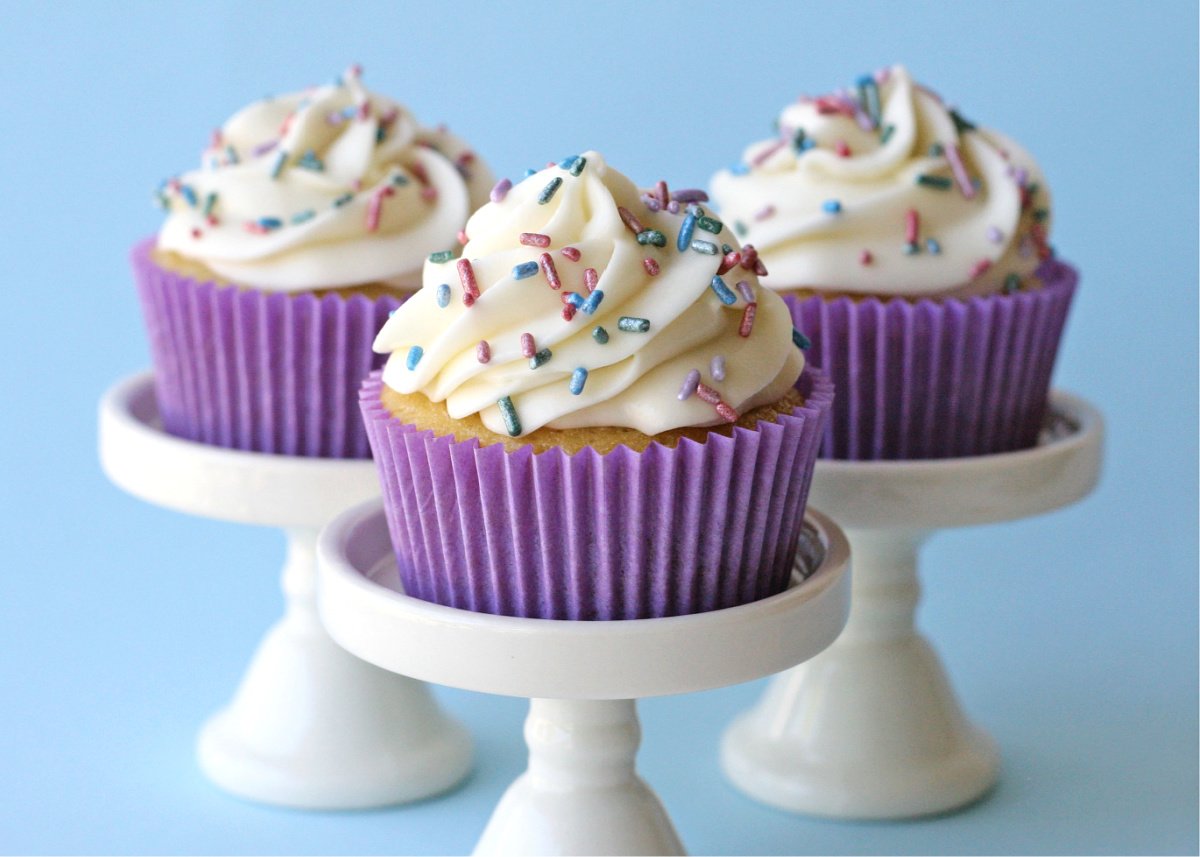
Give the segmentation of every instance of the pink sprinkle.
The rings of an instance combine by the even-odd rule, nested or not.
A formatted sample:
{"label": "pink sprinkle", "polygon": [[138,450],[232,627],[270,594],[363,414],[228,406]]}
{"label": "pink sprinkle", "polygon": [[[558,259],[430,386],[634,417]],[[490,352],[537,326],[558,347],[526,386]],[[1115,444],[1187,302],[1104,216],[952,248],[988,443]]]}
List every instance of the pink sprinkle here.
{"label": "pink sprinkle", "polygon": [[390,108],[382,114],[379,119],[380,124],[384,126],[390,126],[398,116],[399,110],[395,107]]}
{"label": "pink sprinkle", "polygon": [[371,110],[371,106],[369,101],[364,101],[359,107],[357,116],[360,121],[364,121],[370,116]]}
{"label": "pink sprinkle", "polygon": [[551,288],[557,290],[561,288],[561,283],[552,256],[548,253],[542,253],[539,259],[542,270]]}
{"label": "pink sprinkle", "polygon": [[378,229],[380,219],[383,194],[377,193],[371,196],[368,203],[366,218],[366,231],[375,233]]}
{"label": "pink sprinkle", "polygon": [[598,283],[598,272],[593,268],[590,267],[585,269],[584,274],[584,281],[586,289],[589,294],[594,291]]}
{"label": "pink sprinkle", "polygon": [[417,162],[409,165],[409,170],[422,186],[428,186],[430,182],[426,168],[422,163]]}
{"label": "pink sprinkle", "polygon": [[465,167],[476,161],[476,156],[474,152],[468,150],[459,154],[455,160],[456,164],[461,167]]}
{"label": "pink sprinkle", "polygon": [[868,249],[863,249],[860,254],[859,258],[860,264],[866,266],[872,264],[873,260],[873,255]]}
{"label": "pink sprinkle", "polygon": [[210,149],[220,149],[223,145],[223,136],[221,128],[217,128],[212,131],[210,143]]}
{"label": "pink sprinkle", "polygon": [[643,261],[643,266],[648,275],[653,276],[657,276],[660,272],[660,267],[655,259],[647,257]]}
{"label": "pink sprinkle", "polygon": [[739,413],[730,406],[722,401],[715,404],[715,409],[719,416],[731,423],[736,422],[739,418]]}
{"label": "pink sprinkle", "polygon": [[246,231],[256,234],[266,234],[269,230],[256,221],[247,221],[244,225]]}
{"label": "pink sprinkle", "polygon": [[635,236],[645,230],[639,220],[627,209],[618,205],[618,212],[621,219],[625,225]]}
{"label": "pink sprinkle", "polygon": [[581,257],[581,253],[577,248],[570,246],[566,247],[563,247],[560,251],[564,257],[573,262],[578,262]]}
{"label": "pink sprinkle", "polygon": [[992,264],[991,260],[987,259],[981,259],[976,262],[972,268],[969,277],[973,279],[980,276],[991,268]]}
{"label": "pink sprinkle", "polygon": [[975,189],[966,170],[956,143],[948,143],[943,146],[944,152],[962,196],[967,199],[972,199],[976,193]]}
{"label": "pink sprinkle", "polygon": [[526,358],[531,358],[535,355],[536,351],[533,335],[527,332],[520,335],[520,343],[522,356]]}
{"label": "pink sprinkle", "polygon": [[457,238],[460,244],[464,245],[468,243],[469,239],[465,230],[460,229],[457,234]]}
{"label": "pink sprinkle", "polygon": [[576,308],[570,304],[564,304],[561,313],[563,320],[569,322],[573,319],[576,313]]}
{"label": "pink sprinkle", "polygon": [[347,69],[346,74],[348,78],[355,79],[361,77],[362,71],[361,64],[354,63]]}
{"label": "pink sprinkle", "polygon": [[198,228],[193,228],[191,231],[191,235],[193,239],[198,239],[202,237],[202,231]]}
{"label": "pink sprinkle", "polygon": [[741,262],[741,254],[736,251],[731,251],[724,255],[717,271],[717,275],[723,275]]}
{"label": "pink sprinkle", "polygon": [[463,302],[467,307],[471,307],[480,294],[475,275],[471,262],[467,259],[459,259],[456,265],[463,291]]}
{"label": "pink sprinkle", "polygon": [[835,147],[835,151],[838,156],[843,158],[847,158],[851,156],[851,149],[845,140],[838,140]]}
{"label": "pink sprinkle", "polygon": [[420,195],[426,202],[432,202],[437,199],[438,193],[437,188],[430,186],[425,186],[420,190]]}
{"label": "pink sprinkle", "polygon": [[756,318],[757,306],[756,302],[750,302],[745,306],[741,320],[738,332],[741,337],[745,338],[750,336]]}
{"label": "pink sprinkle", "polygon": [[906,242],[910,244],[914,244],[918,241],[919,227],[919,216],[917,211],[910,207],[905,214],[905,232]]}
{"label": "pink sprinkle", "polygon": [[476,354],[478,362],[485,364],[489,363],[491,358],[491,352],[489,343],[485,340],[481,340],[478,344],[476,350]]}
{"label": "pink sprinkle", "polygon": [[549,236],[543,234],[523,232],[519,236],[519,242],[524,245],[530,246],[545,247],[549,246],[551,240]]}
{"label": "pink sprinkle", "polygon": [[667,206],[671,199],[667,184],[665,180],[658,180],[656,187],[656,192],[660,205],[664,207]]}
{"label": "pink sprinkle", "polygon": [[210,214],[206,219],[206,223],[211,227],[216,227],[219,223],[218,218],[214,215]]}
{"label": "pink sprinkle", "polygon": [[743,246],[740,255],[741,256],[740,263],[741,267],[745,270],[753,270],[758,259],[758,253],[752,244],[747,244]]}
{"label": "pink sprinkle", "polygon": [[494,203],[499,203],[503,201],[512,186],[512,181],[506,177],[497,182],[490,192],[490,201]]}
{"label": "pink sprinkle", "polygon": [[768,146],[755,156],[751,161],[751,165],[756,167],[759,166],[786,145],[787,141],[781,139]]}
{"label": "pink sprinkle", "polygon": [[777,209],[772,205],[767,205],[755,213],[753,216],[756,221],[761,221],[769,218],[775,215]]}
{"label": "pink sprinkle", "polygon": [[699,398],[707,403],[716,405],[721,402],[719,394],[712,388],[701,382],[697,384],[696,393]]}
{"label": "pink sprinkle", "polygon": [[764,264],[760,259],[756,259],[754,265],[754,271],[757,276],[764,277],[768,275],[768,271]]}

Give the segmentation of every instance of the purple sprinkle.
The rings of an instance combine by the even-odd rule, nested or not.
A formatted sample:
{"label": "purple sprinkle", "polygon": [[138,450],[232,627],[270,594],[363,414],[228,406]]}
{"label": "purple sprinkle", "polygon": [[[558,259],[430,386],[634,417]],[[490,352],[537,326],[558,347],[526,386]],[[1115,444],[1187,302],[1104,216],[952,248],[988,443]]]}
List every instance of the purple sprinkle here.
{"label": "purple sprinkle", "polygon": [[678,214],[680,210],[680,205],[678,201],[672,199],[667,206],[667,210],[672,214]]}
{"label": "purple sprinkle", "polygon": [[507,178],[503,178],[493,187],[490,193],[490,198],[491,202],[496,203],[502,202],[511,188],[512,184],[511,180]]}
{"label": "purple sprinkle", "polygon": [[744,280],[737,282],[736,286],[744,300],[748,303],[754,303],[754,294],[750,285],[747,281]]}
{"label": "purple sprinkle", "polygon": [[641,199],[647,209],[653,212],[658,212],[661,208],[661,203],[655,195],[649,194],[642,194]]}
{"label": "purple sprinkle", "polygon": [[707,193],[700,189],[683,189],[671,192],[671,200],[683,203],[704,202],[710,201]]}
{"label": "purple sprinkle", "polygon": [[710,367],[711,375],[715,381],[723,381],[725,378],[725,358],[721,355],[716,355],[711,360]]}
{"label": "purple sprinkle", "polygon": [[774,205],[766,205],[753,215],[755,220],[760,221],[770,218],[776,213],[776,209]]}
{"label": "purple sprinkle", "polygon": [[677,397],[680,401],[684,401],[691,397],[697,390],[700,380],[700,374],[698,370],[693,369],[688,372],[678,393]]}
{"label": "purple sprinkle", "polygon": [[1003,234],[995,225],[988,228],[986,235],[989,241],[993,243],[1001,243],[1003,239]]}
{"label": "purple sprinkle", "polygon": [[260,144],[252,149],[252,155],[257,157],[273,150],[278,144],[278,139]]}

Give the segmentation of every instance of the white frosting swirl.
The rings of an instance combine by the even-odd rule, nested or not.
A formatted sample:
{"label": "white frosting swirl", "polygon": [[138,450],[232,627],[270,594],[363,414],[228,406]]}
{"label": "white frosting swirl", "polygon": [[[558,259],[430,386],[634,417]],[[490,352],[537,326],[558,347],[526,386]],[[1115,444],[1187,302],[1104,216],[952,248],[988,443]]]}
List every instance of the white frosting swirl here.
{"label": "white frosting swirl", "polygon": [[744,154],[745,166],[718,172],[712,182],[714,199],[722,213],[758,249],[771,273],[762,282],[774,288],[917,297],[979,294],[1023,286],[1049,252],[1046,242],[1051,199],[1034,159],[1012,141],[995,132],[971,126],[930,91],[914,84],[902,66],[860,79],[856,92],[802,99],[782,110],[778,138],[751,145]]}
{"label": "white frosting swirl", "polygon": [[447,131],[422,129],[403,106],[365,89],[355,68],[333,84],[253,103],[232,116],[214,136],[200,167],[164,184],[159,199],[170,211],[159,235],[158,247],[200,261],[225,279],[273,291],[302,291],[381,282],[402,288],[416,288],[423,260],[432,252],[455,247],[457,234],[471,212],[485,201],[493,179],[487,167]]}
{"label": "white frosting swirl", "polygon": [[[796,381],[803,367],[803,356],[794,344],[790,313],[779,296],[759,286],[754,273],[723,254],[722,243],[737,253],[736,238],[694,206],[682,211],[676,203],[652,212],[629,179],[607,166],[600,155],[591,151],[530,176],[499,201],[484,206],[469,220],[462,260],[426,264],[423,288],[396,311],[377,338],[374,350],[392,354],[384,369],[383,382],[400,393],[422,392],[432,401],[445,401],[451,417],[459,419],[476,412],[491,431],[520,436],[543,426],[562,428],[602,426],[631,427],[649,435],[684,426],[707,426],[738,418],[736,413],[779,400]],[[699,391],[682,398],[681,386],[694,370],[701,383]],[[693,229],[691,240],[679,241],[680,229]],[[473,300],[468,265],[479,291]],[[593,293],[588,290],[589,268],[595,272]],[[481,341],[486,344],[488,362],[480,361]],[[713,279],[722,268],[729,268],[716,286]],[[513,405],[507,418],[498,403]]]}

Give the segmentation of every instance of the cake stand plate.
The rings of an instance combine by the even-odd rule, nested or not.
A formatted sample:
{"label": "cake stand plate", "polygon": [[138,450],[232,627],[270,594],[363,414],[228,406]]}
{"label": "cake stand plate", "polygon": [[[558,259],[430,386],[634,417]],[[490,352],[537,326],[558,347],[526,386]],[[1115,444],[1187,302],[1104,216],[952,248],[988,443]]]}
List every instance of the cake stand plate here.
{"label": "cake stand plate", "polygon": [[448,789],[466,776],[471,764],[471,741],[464,729],[441,712],[424,683],[383,670],[352,656],[331,640],[317,619],[314,599],[316,542],[320,528],[338,513],[380,493],[372,461],[308,458],[230,450],[176,438],[161,429],[150,372],[128,378],[109,389],[101,400],[99,419],[100,463],[116,485],[147,502],[190,514],[234,522],[283,528],[289,542],[281,581],[287,609],[260,644],[232,701],[205,724],[198,742],[198,762],[211,781],[235,795],[267,803],[313,809],[363,808],[417,800]]}
{"label": "cake stand plate", "polygon": [[966,720],[936,653],[914,624],[920,593],[917,571],[919,545],[935,530],[1026,518],[1077,502],[1094,488],[1100,472],[1104,420],[1094,407],[1070,393],[1054,392],[1048,421],[1036,448],[985,456],[919,461],[818,461],[810,499],[843,525],[855,558],[851,615],[845,631],[831,647],[808,662],[774,678],[756,707],[740,716],[723,735],[721,766],[736,786],[757,800],[786,810],[838,818],[893,819],[945,812],[976,800],[989,789],[997,777],[998,755],[992,738]]}
{"label": "cake stand plate", "polygon": [[319,610],[330,635],[351,652],[385,669],[451,686],[532,699],[524,733],[529,751],[528,770],[507,790],[478,843],[476,854],[535,855],[600,854],[682,854],[682,845],[660,801],[636,773],[635,760],[640,738],[635,699],[725,686],[770,674],[811,657],[835,640],[849,612],[848,546],[839,529],[821,514],[809,511],[791,588],[776,596],[727,610],[661,619],[586,622],[516,618],[465,611],[433,604],[403,595],[381,504],[370,503],[345,513],[324,530],[319,545]]}

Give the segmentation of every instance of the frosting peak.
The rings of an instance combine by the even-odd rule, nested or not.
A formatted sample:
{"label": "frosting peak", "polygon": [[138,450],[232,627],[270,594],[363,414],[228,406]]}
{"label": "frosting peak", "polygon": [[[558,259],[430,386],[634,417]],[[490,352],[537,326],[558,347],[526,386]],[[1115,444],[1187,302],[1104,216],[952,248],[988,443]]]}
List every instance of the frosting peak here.
{"label": "frosting peak", "polygon": [[202,167],[165,183],[158,197],[169,213],[159,235],[159,247],[203,262],[216,273],[236,282],[269,290],[292,291],[332,288],[376,282],[410,286],[430,249],[451,246],[471,211],[485,200],[492,175],[461,141],[443,130],[422,129],[406,109],[389,99],[366,90],[355,67],[331,84],[253,103],[235,114],[217,131],[203,157]]}
{"label": "frosting peak", "polygon": [[1045,182],[1034,160],[1014,142],[996,132],[975,127],[932,92],[914,83],[902,65],[859,79],[854,89],[815,98],[805,97],[781,111],[777,137],[748,147],[743,164],[714,176],[713,195],[723,215],[761,251],[772,272],[763,283],[776,288],[801,288],[856,294],[923,296],[965,295],[1020,288],[1048,255],[1050,201]]}
{"label": "frosting peak", "polygon": [[739,255],[738,244],[721,223],[689,200],[705,198],[701,191],[670,193],[664,182],[646,195],[592,151],[534,173],[514,187],[504,180],[466,225],[468,240],[458,260],[439,253],[426,264],[423,288],[396,312],[377,337],[375,350],[393,353],[384,370],[384,382],[399,393],[423,392],[431,401],[444,401],[455,420],[476,412],[493,432],[518,436],[542,427],[622,426],[652,435],[677,427],[713,425],[737,419],[737,412],[778,400],[796,382],[804,361],[793,341],[790,315],[782,299],[758,285],[753,254]]}

